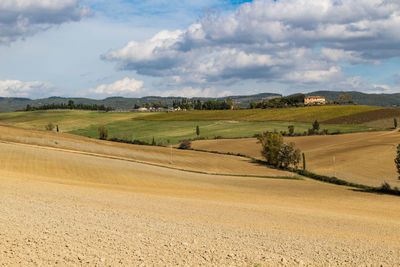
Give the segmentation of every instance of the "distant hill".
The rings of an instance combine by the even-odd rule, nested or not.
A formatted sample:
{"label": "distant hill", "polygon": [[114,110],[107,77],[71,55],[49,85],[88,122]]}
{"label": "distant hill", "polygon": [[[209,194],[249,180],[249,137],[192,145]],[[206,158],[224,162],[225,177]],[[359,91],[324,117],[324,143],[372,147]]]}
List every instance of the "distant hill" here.
{"label": "distant hill", "polygon": [[[108,107],[111,107],[117,110],[130,110],[137,104],[156,102],[160,102],[167,105],[172,106],[173,101],[182,99],[182,97],[169,97],[149,96],[139,98],[111,97],[102,100],[98,100],[86,98],[76,98],[54,97],[33,100],[28,98],[20,98],[0,97],[0,112],[10,112],[24,109],[27,105],[38,106],[55,103],[56,104],[66,103],[70,100],[73,100],[77,104],[93,104],[104,105]],[[250,102],[266,100],[272,98],[279,97],[282,95],[271,93],[262,93],[254,95],[232,96],[215,98],[204,98],[200,97],[190,98],[188,99],[198,99],[205,101],[217,99],[218,100],[224,100],[229,97],[236,104],[244,108],[249,106]]]}
{"label": "distant hill", "polygon": [[[108,106],[118,110],[129,110],[133,108],[135,104],[139,104],[155,102],[160,102],[167,105],[172,106],[173,101],[182,99],[182,97],[169,97],[147,96],[139,98],[110,97],[102,100],[98,100],[86,98],[76,98],[54,97],[33,100],[28,98],[20,98],[0,97],[0,112],[9,112],[24,109],[28,104],[32,106],[37,106],[54,103],[58,104],[65,103],[72,99],[76,104],[95,104]],[[400,107],[400,94],[369,94],[353,91],[344,92],[334,91],[314,91],[305,95],[318,95],[323,96],[329,101],[337,101],[340,94],[351,94],[353,101],[360,105],[366,105],[388,107]],[[200,97],[190,98],[188,99],[199,99],[203,101],[211,100],[215,99],[220,100],[224,100],[229,97],[237,105],[243,108],[249,107],[250,102],[256,102],[273,98],[280,97],[280,94],[270,93],[260,93],[262,94],[248,95],[242,95],[214,98],[204,98]]]}
{"label": "distant hill", "polygon": [[307,93],[306,96],[312,95],[316,95],[323,96],[329,101],[339,101],[339,94],[350,94],[353,100],[356,104],[363,105],[379,106],[386,107],[400,107],[400,93],[394,94],[369,94],[353,91],[314,91],[316,92]]}

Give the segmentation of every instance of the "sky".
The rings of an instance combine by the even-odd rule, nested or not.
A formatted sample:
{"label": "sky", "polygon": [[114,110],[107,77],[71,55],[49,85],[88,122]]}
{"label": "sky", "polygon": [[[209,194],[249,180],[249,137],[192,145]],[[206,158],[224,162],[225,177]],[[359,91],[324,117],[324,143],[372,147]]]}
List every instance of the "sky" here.
{"label": "sky", "polygon": [[0,97],[18,97],[39,98],[53,96],[103,98],[114,96],[137,97],[152,95],[165,96],[204,97],[251,94],[266,92],[285,94],[323,90],[357,91],[369,93],[400,93],[400,0],[247,0],[76,0],[0,0]]}

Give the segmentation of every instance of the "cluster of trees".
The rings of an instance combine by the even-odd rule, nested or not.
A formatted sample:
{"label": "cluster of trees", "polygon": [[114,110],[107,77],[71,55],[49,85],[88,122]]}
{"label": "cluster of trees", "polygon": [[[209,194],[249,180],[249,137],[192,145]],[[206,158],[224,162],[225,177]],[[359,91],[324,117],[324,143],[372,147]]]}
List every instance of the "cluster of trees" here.
{"label": "cluster of trees", "polygon": [[347,94],[339,94],[338,100],[337,104],[355,104],[355,103],[352,98],[352,95],[349,93],[345,93]]}
{"label": "cluster of trees", "polygon": [[304,94],[298,94],[286,97],[274,98],[268,101],[255,102],[251,102],[250,104],[250,108],[253,109],[260,108],[264,109],[269,108],[276,108],[293,107],[297,107],[304,106],[304,102],[305,96]]}
{"label": "cluster of trees", "polygon": [[216,100],[210,100],[205,102],[201,102],[199,99],[191,101],[185,98],[184,98],[180,100],[174,100],[173,103],[173,108],[179,108],[189,110],[225,110],[230,109],[234,106],[232,102],[229,98],[224,101]]}
{"label": "cluster of trees", "polygon": [[104,106],[105,105],[89,104],[75,104],[73,100],[69,100],[67,104],[65,103],[56,104],[56,103],[42,105],[37,107],[28,105],[26,106],[25,111],[45,110],[60,109],[70,109],[89,110],[105,111],[107,112],[113,110],[113,108]]}
{"label": "cluster of trees", "polygon": [[[328,129],[320,129],[320,125],[318,121],[316,120],[315,120],[312,125],[312,127],[302,133],[296,132],[295,131],[295,126],[293,125],[289,125],[288,127],[288,131],[280,131],[280,134],[284,136],[298,136],[317,135],[325,135],[329,134],[329,133]],[[340,132],[334,132],[331,134],[337,134]]]}
{"label": "cluster of trees", "polygon": [[152,103],[136,104],[134,105],[134,109],[138,109],[144,107],[149,109],[150,108],[158,109],[159,108],[166,108],[167,110],[168,106],[169,105],[163,104],[160,102],[152,102]]}
{"label": "cluster of trees", "polygon": [[257,137],[257,138],[262,147],[261,153],[264,158],[268,164],[276,167],[284,169],[293,168],[297,169],[300,161],[300,150],[295,147],[294,143],[290,143],[288,144],[283,142],[283,137],[280,133],[274,132],[264,132]]}

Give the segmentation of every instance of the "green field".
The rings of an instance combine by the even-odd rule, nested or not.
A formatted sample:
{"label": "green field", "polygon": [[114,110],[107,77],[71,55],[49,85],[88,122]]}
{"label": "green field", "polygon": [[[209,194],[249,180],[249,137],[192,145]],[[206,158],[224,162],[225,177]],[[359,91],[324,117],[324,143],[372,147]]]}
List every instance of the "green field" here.
{"label": "green field", "polygon": [[[302,133],[311,127],[311,122],[317,119],[321,121],[325,118],[332,117],[335,110],[337,118],[345,114],[353,114],[378,109],[374,107],[354,106],[327,106],[325,107],[315,107],[292,109],[260,110],[218,111],[193,111],[168,113],[124,113],[112,112],[108,113],[92,111],[82,111],[60,110],[4,113],[0,113],[0,123],[23,127],[43,130],[48,123],[59,125],[60,131],[94,138],[98,138],[98,130],[99,125],[105,125],[109,131],[109,138],[115,137],[125,139],[136,139],[151,142],[154,136],[157,143],[161,141],[165,144],[170,143],[177,143],[181,140],[196,137],[195,129],[198,124],[200,128],[200,137],[213,138],[220,136],[228,138],[241,137],[250,137],[263,131],[287,131],[289,125],[294,125],[296,133]],[[340,131],[344,133],[373,130],[379,129],[359,124],[323,124],[319,127],[334,132]],[[262,118],[267,121],[258,121]]]}
{"label": "green field", "polygon": [[140,118],[144,120],[159,121],[197,121],[224,120],[247,121],[285,121],[312,122],[316,120],[320,122],[332,119],[355,114],[382,109],[381,107],[365,106],[358,106],[350,105],[348,106],[315,106],[295,108],[265,109],[230,110],[206,111],[184,111],[165,113],[156,113]]}
{"label": "green field", "polygon": [[[116,137],[124,139],[136,139],[151,142],[153,137],[157,142],[161,141],[165,144],[169,143],[176,143],[184,139],[195,138],[197,133],[195,131],[197,124],[200,128],[200,137],[209,138],[220,136],[228,138],[241,137],[251,137],[263,131],[287,131],[289,125],[295,125],[295,132],[302,133],[312,126],[310,123],[288,122],[281,121],[261,122],[231,121],[155,121],[131,120],[122,120],[110,123],[106,125],[109,131],[109,137]],[[340,131],[345,133],[370,130],[367,126],[359,125],[345,125],[321,124],[321,129],[327,129],[331,132],[335,132]],[[81,129],[70,131],[70,133],[90,137],[97,138],[98,134],[97,125],[92,126]]]}

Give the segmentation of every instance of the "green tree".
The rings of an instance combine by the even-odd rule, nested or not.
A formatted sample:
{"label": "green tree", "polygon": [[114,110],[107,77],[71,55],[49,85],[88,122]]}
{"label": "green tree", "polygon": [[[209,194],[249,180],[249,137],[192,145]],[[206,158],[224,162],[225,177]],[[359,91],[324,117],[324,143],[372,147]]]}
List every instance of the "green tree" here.
{"label": "green tree", "polygon": [[154,147],[156,144],[156,142],[154,137],[153,136],[152,143],[151,143]]}
{"label": "green tree", "polygon": [[306,170],[306,162],[305,153],[302,153],[302,158],[303,166],[303,170]]}
{"label": "green tree", "polygon": [[107,140],[108,136],[108,129],[103,125],[102,125],[98,127],[99,139],[103,140]]}
{"label": "green tree", "polygon": [[294,133],[294,129],[295,129],[294,125],[289,125],[288,128],[289,134],[291,137]]}
{"label": "green tree", "polygon": [[199,136],[200,134],[200,130],[198,124],[196,127],[196,135]]}
{"label": "green tree", "polygon": [[320,127],[319,123],[316,119],[312,125],[314,131],[317,132],[319,131]]}
{"label": "green tree", "polygon": [[400,179],[400,143],[397,147],[397,153],[396,157],[394,161],[397,169],[398,174],[399,174],[398,178]]}
{"label": "green tree", "polygon": [[280,133],[266,132],[261,133],[257,138],[262,147],[261,153],[264,158],[265,158],[267,163],[273,165],[277,167],[279,167],[279,162],[278,157],[279,151],[283,143],[283,137]]}
{"label": "green tree", "polygon": [[394,118],[394,128],[396,129],[398,125],[398,123],[397,118]]}
{"label": "green tree", "polygon": [[293,143],[288,143],[290,144],[283,143],[280,148],[278,154],[278,159],[279,167],[286,169],[292,166],[297,169],[298,165],[300,161],[300,150],[295,148],[295,144]]}

